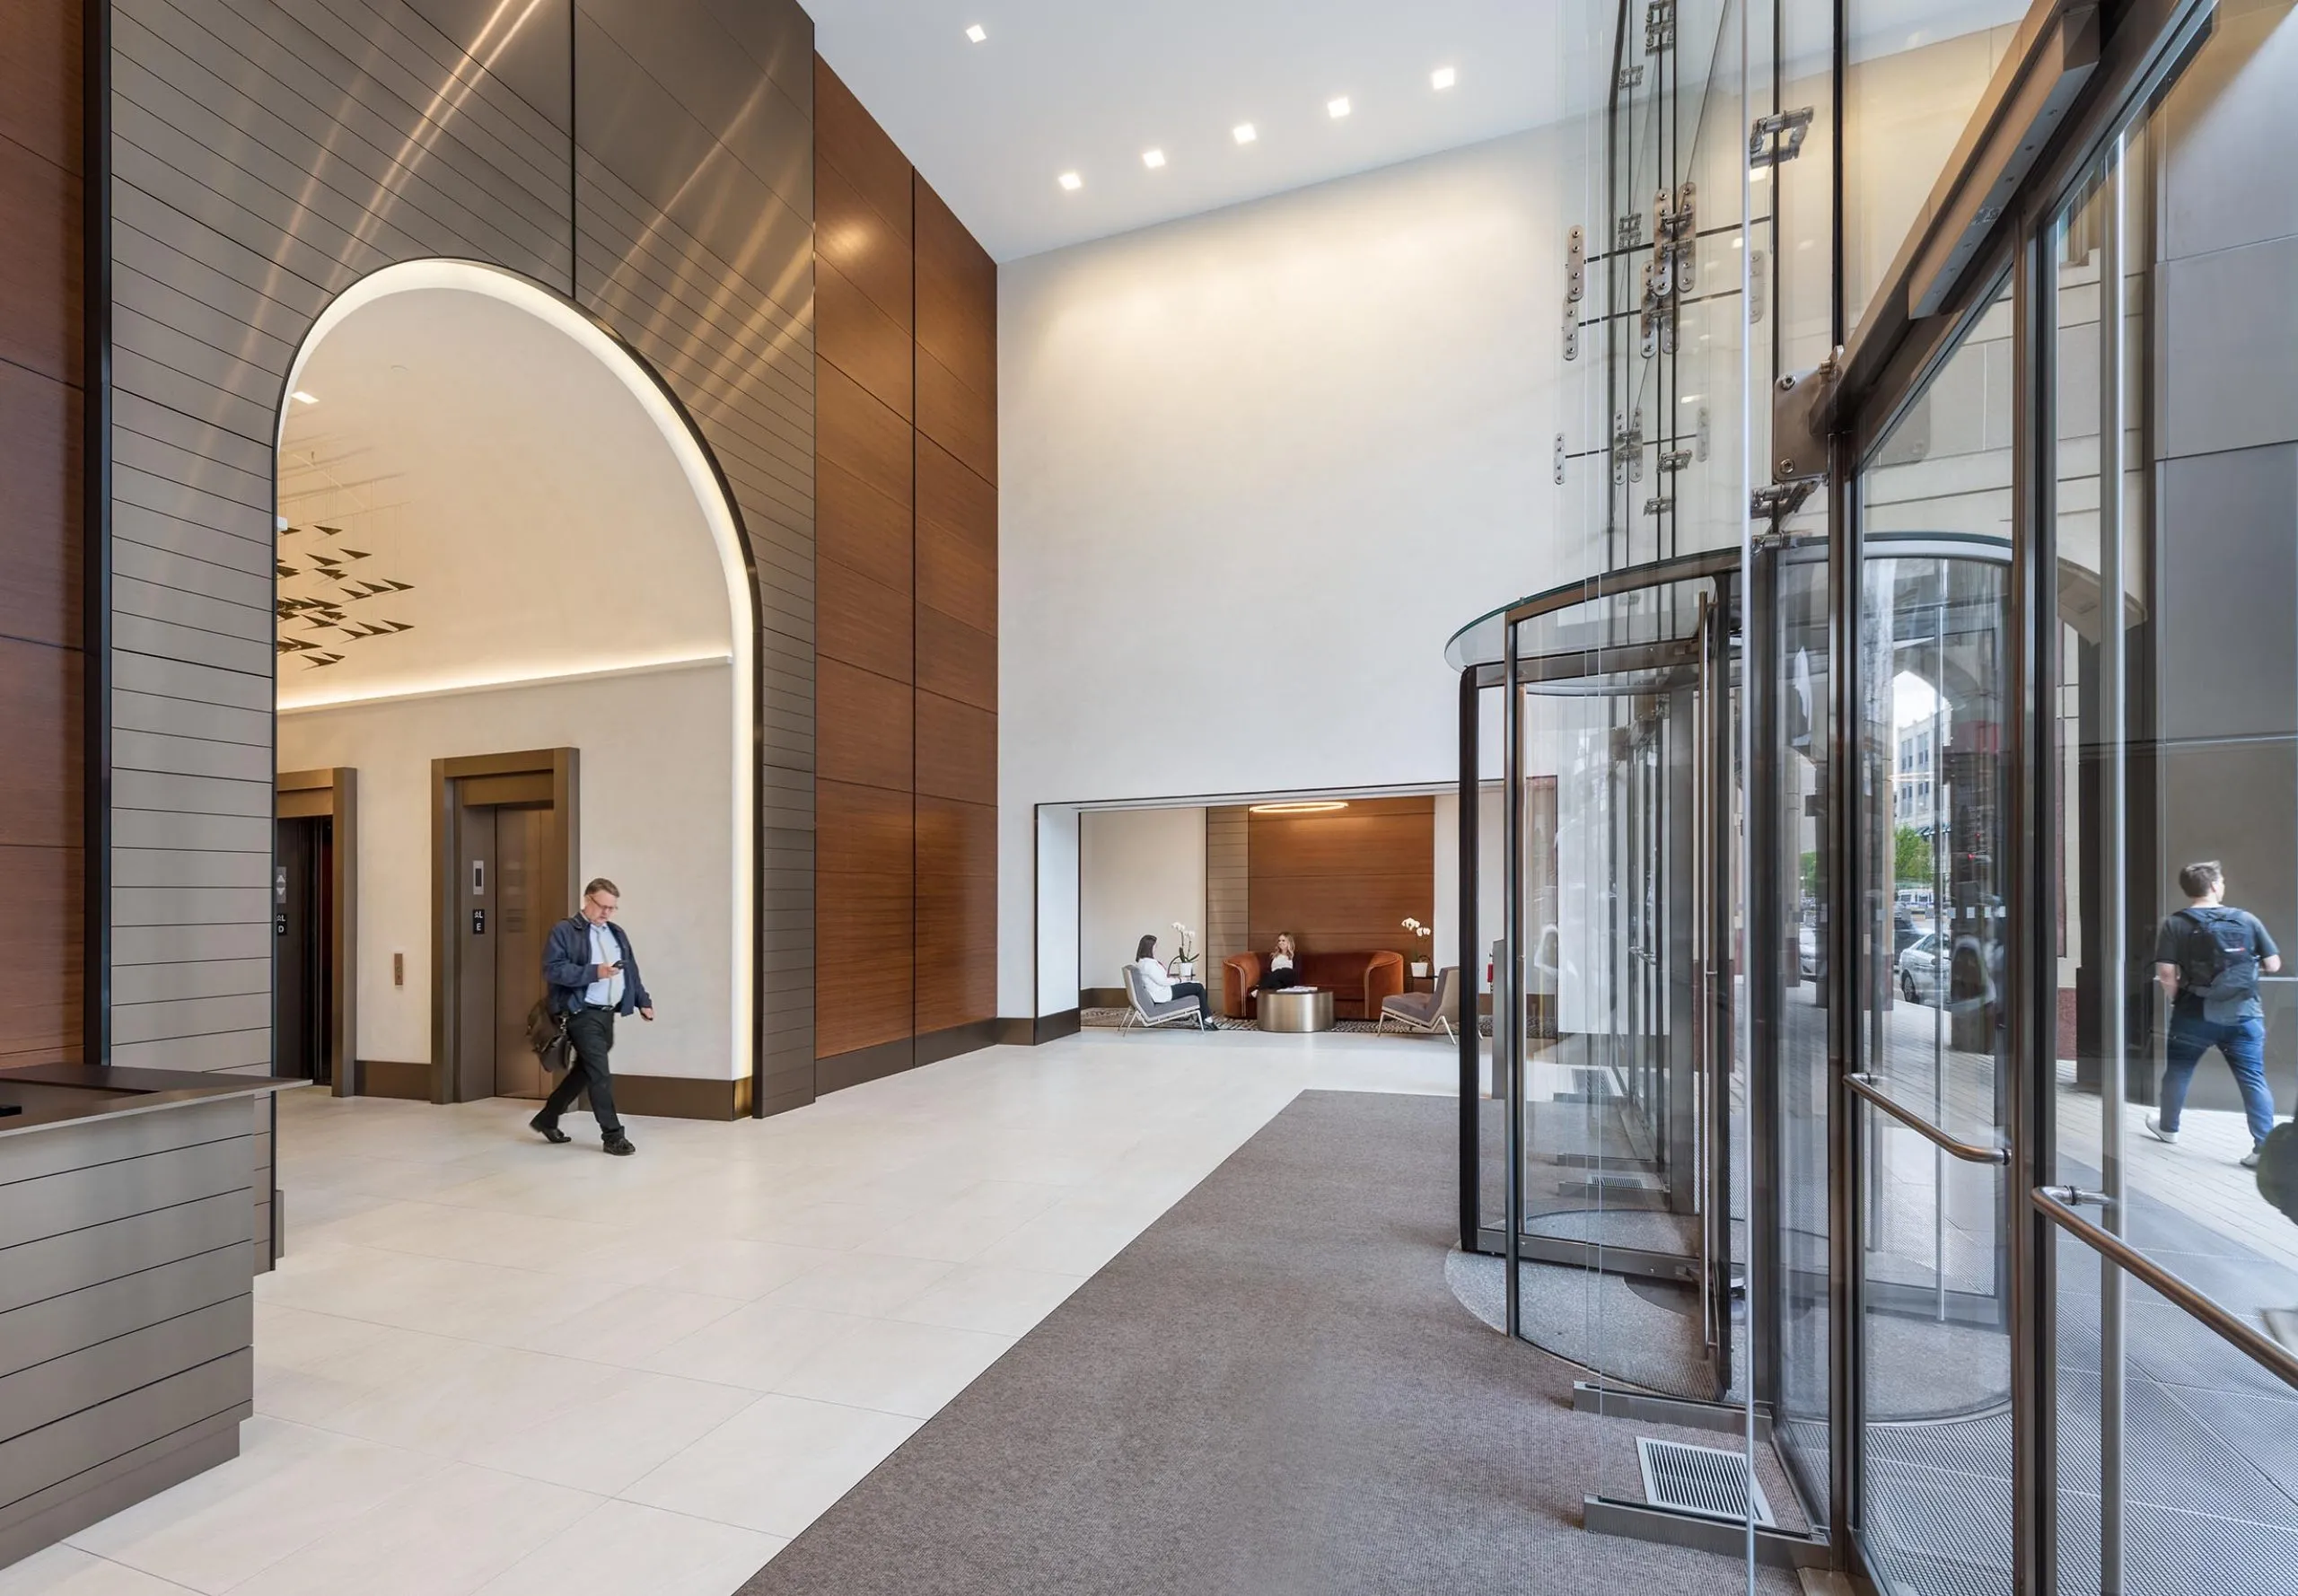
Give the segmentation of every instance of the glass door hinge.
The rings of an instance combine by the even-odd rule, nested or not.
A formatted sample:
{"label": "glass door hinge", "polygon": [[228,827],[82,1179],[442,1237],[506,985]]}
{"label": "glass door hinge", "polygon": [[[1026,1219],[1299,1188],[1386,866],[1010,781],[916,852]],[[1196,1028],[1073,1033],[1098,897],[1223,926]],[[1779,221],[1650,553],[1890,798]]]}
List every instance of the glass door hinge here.
{"label": "glass door hinge", "polygon": [[1808,106],[1758,118],[1752,126],[1749,144],[1749,162],[1753,167],[1770,167],[1798,157],[1815,115],[1814,108]]}

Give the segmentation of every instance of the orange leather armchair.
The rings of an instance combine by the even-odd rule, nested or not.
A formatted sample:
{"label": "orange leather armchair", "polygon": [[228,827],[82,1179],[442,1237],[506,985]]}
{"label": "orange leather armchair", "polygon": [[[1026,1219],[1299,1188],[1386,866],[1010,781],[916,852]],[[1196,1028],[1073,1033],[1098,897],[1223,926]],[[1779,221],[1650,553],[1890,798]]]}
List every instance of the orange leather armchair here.
{"label": "orange leather armchair", "polygon": [[[1400,994],[1405,988],[1405,960],[1399,952],[1385,950],[1310,952],[1296,955],[1294,970],[1301,985],[1333,990],[1335,1019],[1377,1019],[1384,998]],[[1223,1013],[1234,1019],[1250,1015],[1253,995],[1266,970],[1266,961],[1259,952],[1228,956],[1224,962]]]}

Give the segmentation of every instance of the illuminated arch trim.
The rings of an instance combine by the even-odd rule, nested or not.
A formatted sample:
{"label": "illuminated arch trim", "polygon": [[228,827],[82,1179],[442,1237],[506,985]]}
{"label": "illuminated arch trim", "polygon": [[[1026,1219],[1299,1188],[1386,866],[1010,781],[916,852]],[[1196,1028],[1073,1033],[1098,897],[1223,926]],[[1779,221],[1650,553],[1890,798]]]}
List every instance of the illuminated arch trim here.
{"label": "illuminated arch trim", "polygon": [[733,871],[730,1044],[733,1079],[756,1076],[759,1060],[757,915],[762,894],[758,871],[756,788],[759,777],[756,572],[728,486],[690,417],[647,362],[610,329],[557,291],[511,271],[478,261],[442,258],[410,261],[382,267],[353,283],[329,303],[304,335],[280,390],[274,437],[275,459],[284,440],[287,407],[311,355],[330,331],[363,308],[400,293],[442,289],[476,294],[520,309],[566,334],[618,379],[654,425],[678,461],[711,534],[719,559],[729,606],[732,665],[733,776],[730,823]]}

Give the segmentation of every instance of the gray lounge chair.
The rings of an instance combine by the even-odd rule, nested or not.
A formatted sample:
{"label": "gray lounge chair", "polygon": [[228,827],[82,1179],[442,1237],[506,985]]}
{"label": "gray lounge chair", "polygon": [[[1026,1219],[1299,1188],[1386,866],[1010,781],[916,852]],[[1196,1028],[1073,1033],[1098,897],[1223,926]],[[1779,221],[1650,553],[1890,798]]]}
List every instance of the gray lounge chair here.
{"label": "gray lounge chair", "polygon": [[1434,991],[1425,994],[1409,993],[1388,996],[1383,1001],[1376,1030],[1383,1030],[1391,1021],[1407,1029],[1425,1035],[1441,1029],[1448,1038],[1454,1038],[1459,1007],[1459,967],[1446,967],[1439,972]]}
{"label": "gray lounge chair", "polygon": [[1196,997],[1174,997],[1160,1002],[1149,999],[1142,984],[1140,971],[1131,964],[1123,967],[1123,978],[1129,1002],[1128,1012],[1120,1023],[1120,1031],[1136,1025],[1148,1029],[1187,1019],[1197,1022],[1197,1029],[1204,1029],[1203,1012]]}

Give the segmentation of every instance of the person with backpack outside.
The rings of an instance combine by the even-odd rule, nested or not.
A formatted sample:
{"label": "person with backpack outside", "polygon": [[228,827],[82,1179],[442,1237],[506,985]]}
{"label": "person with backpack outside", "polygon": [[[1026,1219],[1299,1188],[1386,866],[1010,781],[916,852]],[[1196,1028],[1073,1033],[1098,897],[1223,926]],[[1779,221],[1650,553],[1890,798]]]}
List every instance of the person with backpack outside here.
{"label": "person with backpack outside", "polygon": [[2191,864],[2179,872],[2179,886],[2191,901],[2163,922],[2156,951],[2156,978],[2171,1005],[2159,1114],[2145,1117],[2146,1130],[2162,1143],[2175,1144],[2190,1079],[2204,1053],[2215,1046],[2224,1057],[2241,1092],[2252,1147],[2241,1164],[2253,1170],[2274,1124],[2274,1101],[2264,1073],[2264,1011],[2259,996],[2259,975],[2280,970],[2279,950],[2258,916],[2224,904],[2224,873],[2217,861]]}

